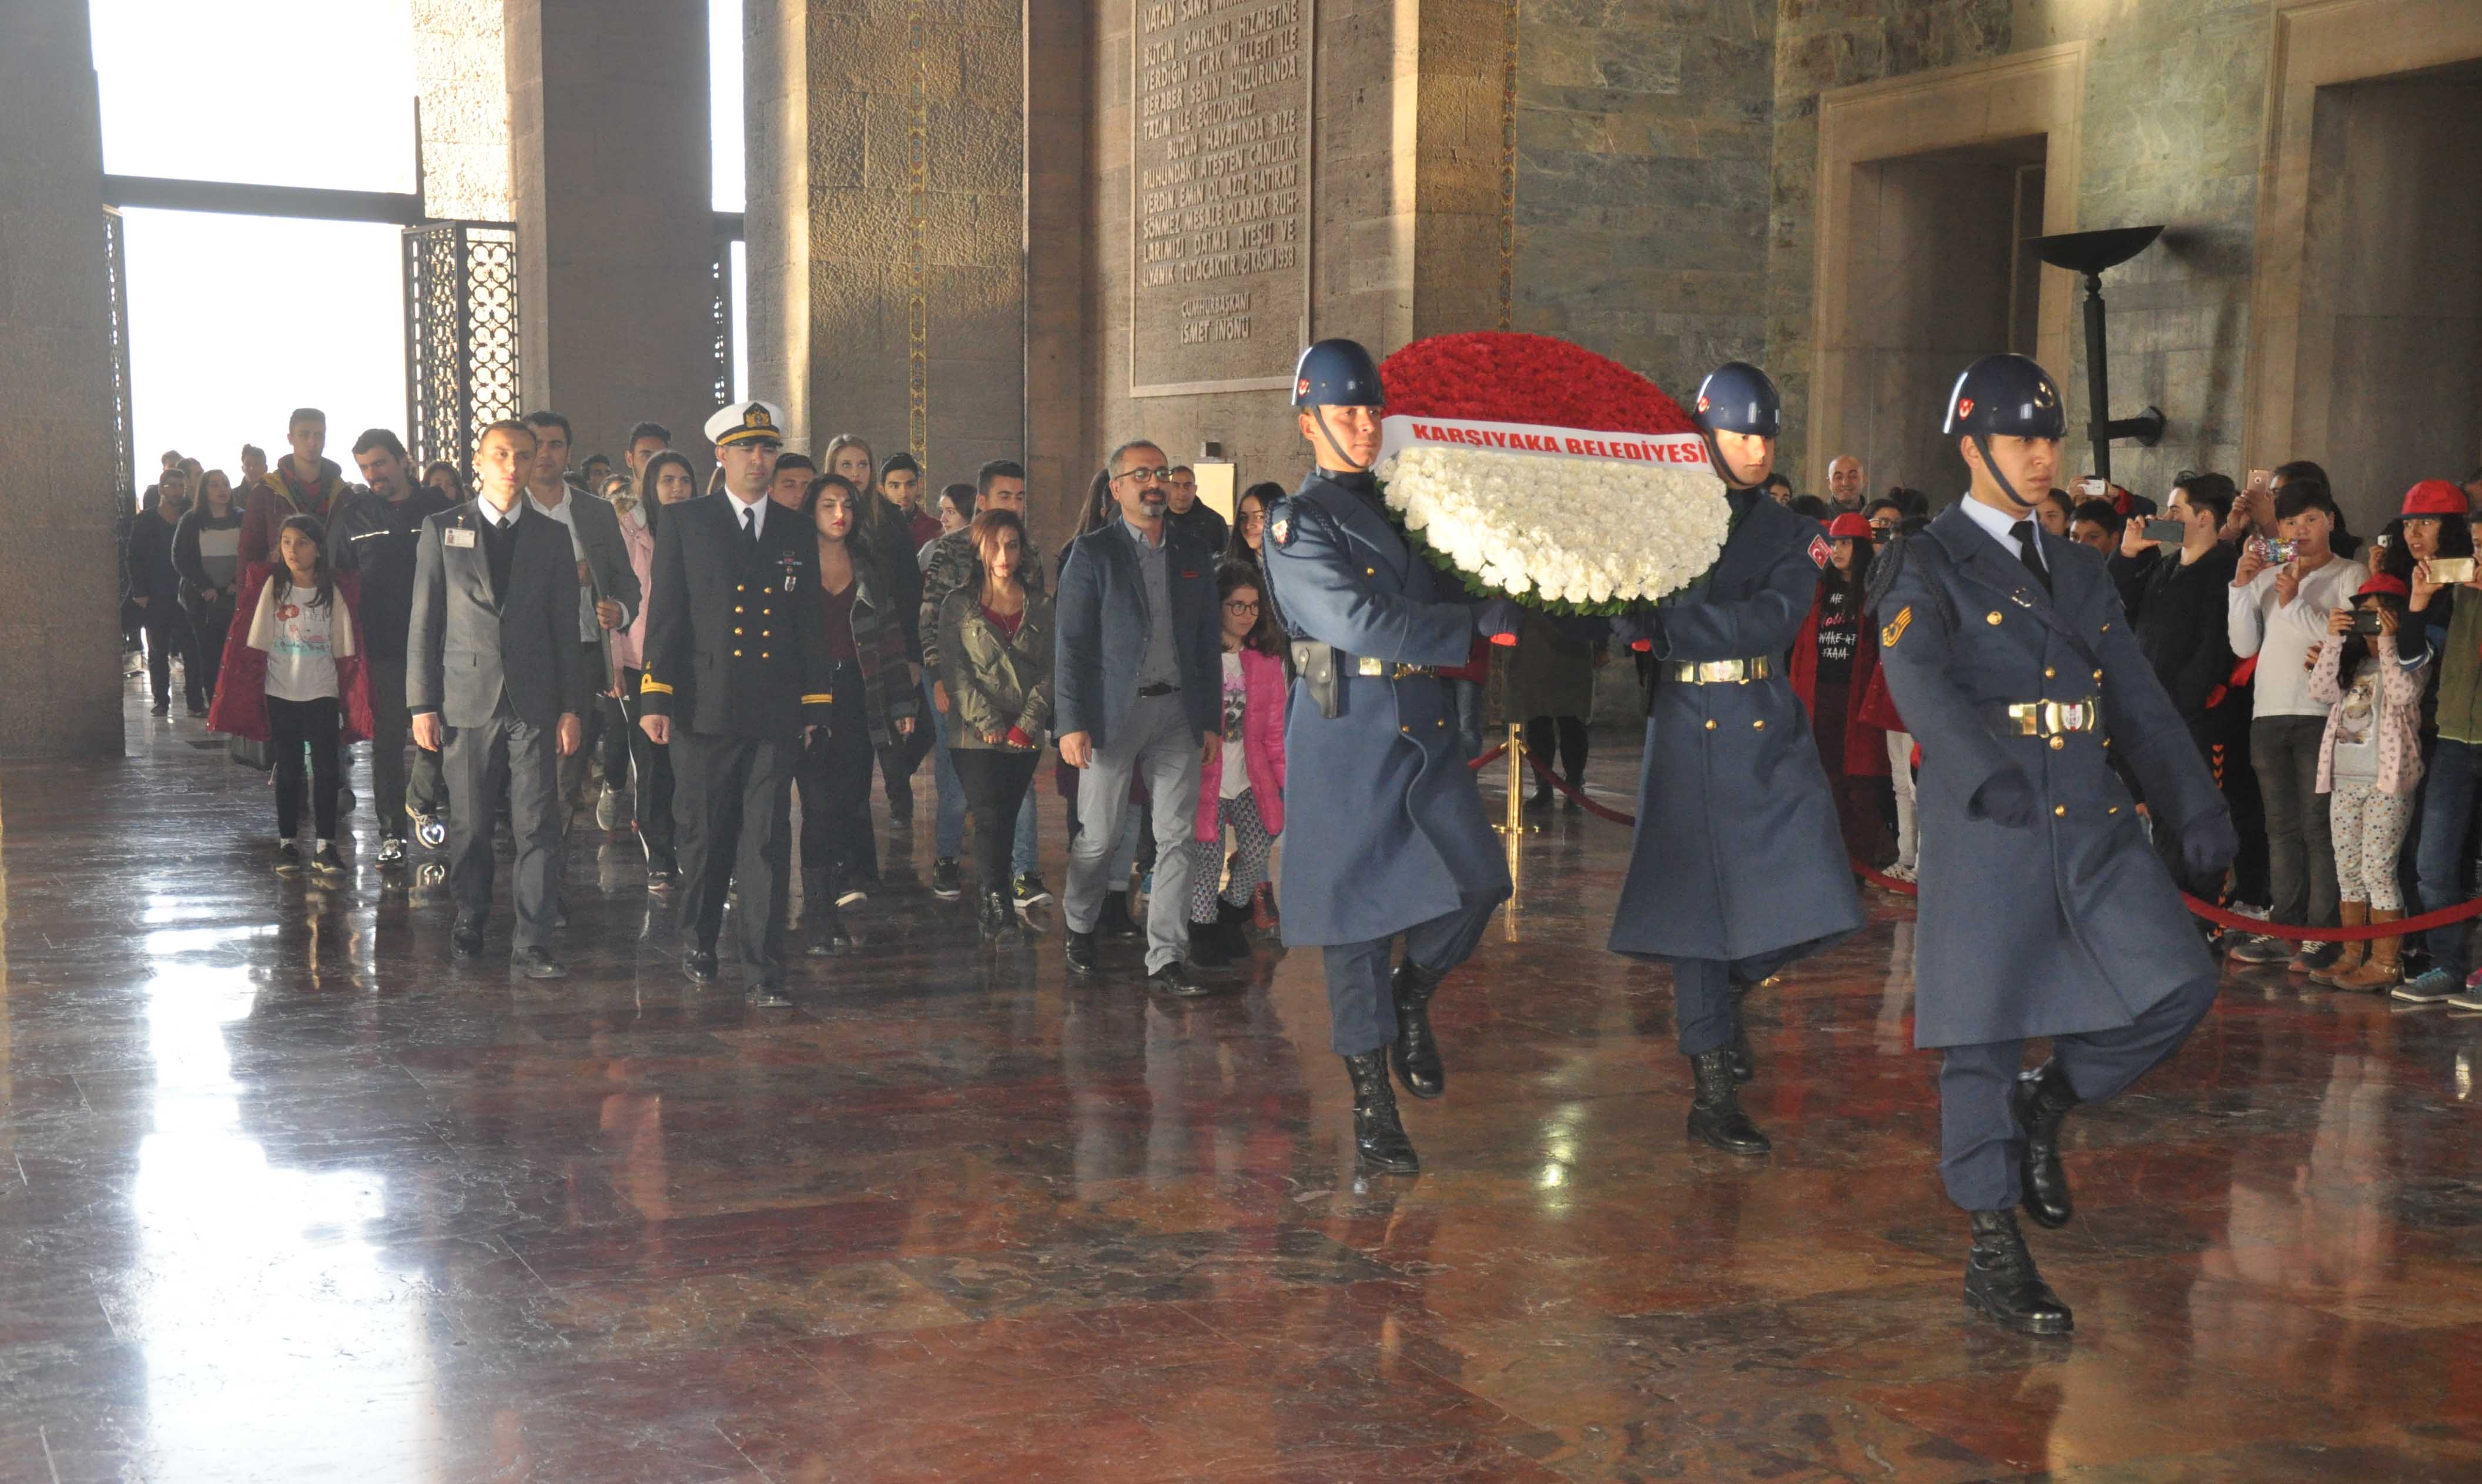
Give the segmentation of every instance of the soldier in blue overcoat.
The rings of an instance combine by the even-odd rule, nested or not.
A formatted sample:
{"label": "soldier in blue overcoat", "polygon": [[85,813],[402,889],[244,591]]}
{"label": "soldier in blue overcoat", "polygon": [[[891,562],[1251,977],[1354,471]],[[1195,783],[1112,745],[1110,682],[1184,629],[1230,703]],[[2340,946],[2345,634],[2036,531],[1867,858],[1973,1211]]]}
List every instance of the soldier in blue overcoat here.
{"label": "soldier in blue overcoat", "polygon": [[1776,503],[1763,492],[1781,422],[1781,397],[1763,371],[1730,361],[1702,383],[1695,414],[1731,510],[1729,532],[1715,567],[1680,594],[1614,623],[1615,636],[1651,654],[1638,823],[1609,946],[1616,952],[1673,967],[1679,1050],[1691,1061],[1695,1085],[1688,1135],[1729,1152],[1758,1156],[1772,1146],[1738,1103],[1737,1083],[1756,1073],[1740,1006],[1743,994],[1784,966],[1843,940],[1862,924],[1854,877],[1808,716],[1783,670],[1832,552],[1817,524]]}
{"label": "soldier in blue overcoat", "polygon": [[[2020,356],[1977,359],[1954,384],[1944,424],[1972,473],[1969,497],[1885,553],[1870,578],[1881,662],[1892,698],[1921,748],[1919,925],[1915,938],[1916,1047],[1941,1048],[1942,1175],[1949,1197],[1971,1215],[1965,1298],[1974,1308],[2025,1334],[2067,1334],[2073,1314],[2041,1278],[2015,1217],[2019,1202],[2045,1228],[2065,1224],[2073,1209],[2058,1149],[2061,1124],[2073,1105],[2108,1099],[2170,1056],[2211,1006],[2218,974],[2112,760],[2135,777],[2156,832],[2170,831],[2192,876],[2220,879],[2237,846],[2224,798],[2126,623],[2103,561],[2088,548],[2044,532],[2032,512],[2051,487],[2065,423],[2058,387],[2039,365]],[[2021,1072],[2024,1041],[2049,1037],[2051,1058],[2036,1072]]]}
{"label": "soldier in blue overcoat", "polygon": [[[1466,662],[1479,619],[1488,633],[1513,633],[1520,617],[1505,599],[1479,607],[1448,591],[1386,515],[1370,469],[1379,453],[1384,392],[1376,364],[1360,344],[1332,338],[1309,347],[1298,362],[1293,402],[1316,465],[1295,493],[1270,510],[1264,546],[1267,580],[1300,672],[1288,702],[1286,831],[1282,863],[1285,942],[1323,946],[1334,1046],[1354,1085],[1357,1148],[1365,1166],[1404,1174],[1419,1169],[1389,1084],[1388,1065],[1416,1098],[1439,1097],[1445,1076],[1427,1008],[1442,978],[1472,953],[1494,908],[1512,893],[1512,881],[1460,748],[1449,685],[1434,672]],[[1404,958],[1393,962],[1394,941],[1403,936]]]}

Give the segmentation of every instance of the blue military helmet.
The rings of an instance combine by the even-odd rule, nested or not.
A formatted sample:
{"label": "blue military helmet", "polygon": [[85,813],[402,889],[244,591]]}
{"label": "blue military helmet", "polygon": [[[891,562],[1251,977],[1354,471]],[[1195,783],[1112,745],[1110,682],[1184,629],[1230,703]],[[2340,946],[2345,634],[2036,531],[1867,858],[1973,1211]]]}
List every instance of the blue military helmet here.
{"label": "blue military helmet", "polygon": [[1379,368],[1367,349],[1351,339],[1332,338],[1314,343],[1303,352],[1297,362],[1292,406],[1297,409],[1329,406],[1380,408],[1386,402]]}
{"label": "blue military helmet", "polygon": [[1941,431],[1944,436],[2011,436],[2060,439],[2066,433],[2064,402],[2057,384],[2042,366],[2027,357],[2000,353],[1976,359],[1959,376],[1952,389]]}
{"label": "blue military helmet", "polygon": [[1782,417],[1782,398],[1776,386],[1762,370],[1743,361],[1729,361],[1715,369],[1701,383],[1695,402],[1695,419],[1705,432],[1730,432],[1771,438],[1779,437]]}

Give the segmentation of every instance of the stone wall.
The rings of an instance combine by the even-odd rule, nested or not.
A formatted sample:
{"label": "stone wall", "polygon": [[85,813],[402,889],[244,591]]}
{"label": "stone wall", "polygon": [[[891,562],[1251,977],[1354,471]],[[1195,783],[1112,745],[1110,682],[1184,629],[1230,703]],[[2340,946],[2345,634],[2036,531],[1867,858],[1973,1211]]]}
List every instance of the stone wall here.
{"label": "stone wall", "polygon": [[15,0],[0,9],[0,758],[119,755],[122,748],[114,481],[106,262],[98,103],[86,0]]}
{"label": "stone wall", "polygon": [[1515,328],[1557,335],[1625,362],[1685,403],[1705,372],[1728,358],[1756,358],[1763,350],[1776,8],[1769,0],[1551,0],[1523,7],[1518,67]]}
{"label": "stone wall", "polygon": [[922,456],[934,484],[968,478],[985,459],[1025,457],[1024,15],[1014,0],[750,0],[748,25],[751,392],[786,403],[798,445],[814,451],[839,433],[859,433],[881,457],[908,448]]}
{"label": "stone wall", "polygon": [[[688,437],[714,409],[712,176],[705,11],[668,0],[504,0],[514,195],[520,238],[518,265],[525,407],[557,409],[571,420],[574,461],[598,451],[618,460],[628,426],[650,416]],[[649,56],[667,58],[668,87],[620,87]]]}
{"label": "stone wall", "polygon": [[434,217],[499,222],[513,220],[515,209],[510,171],[509,95],[506,77],[503,0],[412,0],[413,74],[419,101],[426,209]]}

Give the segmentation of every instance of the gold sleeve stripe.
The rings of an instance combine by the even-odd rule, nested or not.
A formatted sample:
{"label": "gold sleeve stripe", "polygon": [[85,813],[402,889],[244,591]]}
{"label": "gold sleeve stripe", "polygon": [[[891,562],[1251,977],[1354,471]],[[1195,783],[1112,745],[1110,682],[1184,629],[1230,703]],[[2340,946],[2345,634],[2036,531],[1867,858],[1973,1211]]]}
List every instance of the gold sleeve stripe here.
{"label": "gold sleeve stripe", "polygon": [[661,682],[649,675],[642,678],[641,694],[661,694],[670,695],[673,693],[673,687],[667,683]]}
{"label": "gold sleeve stripe", "polygon": [[834,698],[831,692],[823,694],[806,694],[802,697],[800,703],[805,705],[832,703]]}

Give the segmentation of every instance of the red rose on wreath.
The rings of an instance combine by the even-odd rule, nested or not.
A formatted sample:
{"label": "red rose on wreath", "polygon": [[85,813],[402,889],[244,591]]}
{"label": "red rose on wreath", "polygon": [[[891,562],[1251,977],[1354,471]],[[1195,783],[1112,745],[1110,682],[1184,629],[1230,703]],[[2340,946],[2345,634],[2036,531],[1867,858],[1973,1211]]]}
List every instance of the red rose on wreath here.
{"label": "red rose on wreath", "polygon": [[1695,432],[1690,416],[1653,383],[1615,360],[1553,337],[1515,332],[1480,331],[1431,337],[1410,343],[1381,364],[1389,413],[1532,424],[1593,431],[1665,434]]}

